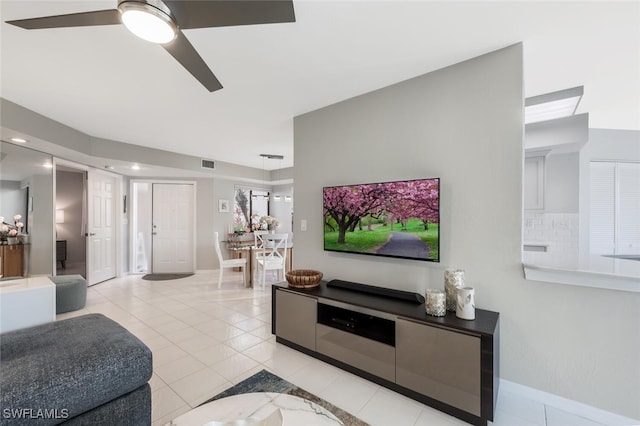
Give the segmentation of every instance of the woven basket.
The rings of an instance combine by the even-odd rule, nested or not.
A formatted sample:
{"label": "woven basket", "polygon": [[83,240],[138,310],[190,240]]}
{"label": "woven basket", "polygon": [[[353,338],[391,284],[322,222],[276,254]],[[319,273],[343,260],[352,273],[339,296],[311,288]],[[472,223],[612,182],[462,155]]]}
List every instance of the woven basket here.
{"label": "woven basket", "polygon": [[319,286],[319,284],[323,276],[322,272],[314,270],[304,270],[293,270],[286,273],[286,279],[288,282],[290,287],[301,288],[311,288]]}

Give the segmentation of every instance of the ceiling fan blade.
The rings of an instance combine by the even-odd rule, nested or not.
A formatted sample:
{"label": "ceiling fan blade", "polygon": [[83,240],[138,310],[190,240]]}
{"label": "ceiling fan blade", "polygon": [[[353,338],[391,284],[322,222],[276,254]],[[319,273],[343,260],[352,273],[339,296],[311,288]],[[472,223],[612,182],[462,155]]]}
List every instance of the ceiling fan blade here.
{"label": "ceiling fan blade", "polygon": [[163,46],[173,57],[203,85],[211,92],[221,89],[223,87],[204,61],[183,33],[180,30],[175,40]]}
{"label": "ceiling fan blade", "polygon": [[295,15],[292,0],[219,0],[213,1],[191,0],[165,0],[164,2],[174,15],[178,24],[181,29],[188,29],[257,24],[295,22]]}
{"label": "ceiling fan blade", "polygon": [[105,10],[71,14],[42,17],[37,18],[7,21],[7,23],[26,29],[38,29],[87,26],[113,25],[121,23],[119,11],[115,8],[110,10]]}

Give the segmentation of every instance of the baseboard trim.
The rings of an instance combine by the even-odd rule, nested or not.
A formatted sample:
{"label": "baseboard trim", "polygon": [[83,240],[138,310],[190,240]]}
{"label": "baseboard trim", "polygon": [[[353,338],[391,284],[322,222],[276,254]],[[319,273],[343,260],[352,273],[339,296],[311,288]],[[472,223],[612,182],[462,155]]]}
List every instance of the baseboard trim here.
{"label": "baseboard trim", "polygon": [[506,391],[523,397],[576,415],[609,426],[635,426],[640,425],[640,420],[630,418],[595,407],[539,390],[502,379],[500,379],[500,391]]}

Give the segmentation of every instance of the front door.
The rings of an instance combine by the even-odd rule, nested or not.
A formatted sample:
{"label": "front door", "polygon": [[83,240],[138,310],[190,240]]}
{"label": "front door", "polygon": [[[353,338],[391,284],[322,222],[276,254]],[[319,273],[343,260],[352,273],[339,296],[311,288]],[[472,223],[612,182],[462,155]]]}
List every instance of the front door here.
{"label": "front door", "polygon": [[87,232],[87,276],[88,286],[107,280],[116,276],[116,231],[115,222],[116,178],[105,174],[89,171],[88,175]]}
{"label": "front door", "polygon": [[167,184],[153,183],[152,195],[152,273],[191,273],[195,272],[194,251],[194,232],[195,192],[193,184]]}

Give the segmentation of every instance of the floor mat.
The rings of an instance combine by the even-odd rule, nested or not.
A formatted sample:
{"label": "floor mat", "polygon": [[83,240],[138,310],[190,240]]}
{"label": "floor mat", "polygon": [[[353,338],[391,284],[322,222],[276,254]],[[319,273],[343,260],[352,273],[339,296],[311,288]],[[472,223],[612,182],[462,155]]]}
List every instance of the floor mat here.
{"label": "floor mat", "polygon": [[141,277],[143,280],[156,281],[161,281],[179,279],[188,277],[194,275],[193,273],[184,273],[180,274],[172,273],[164,273],[162,274],[147,274]]}

